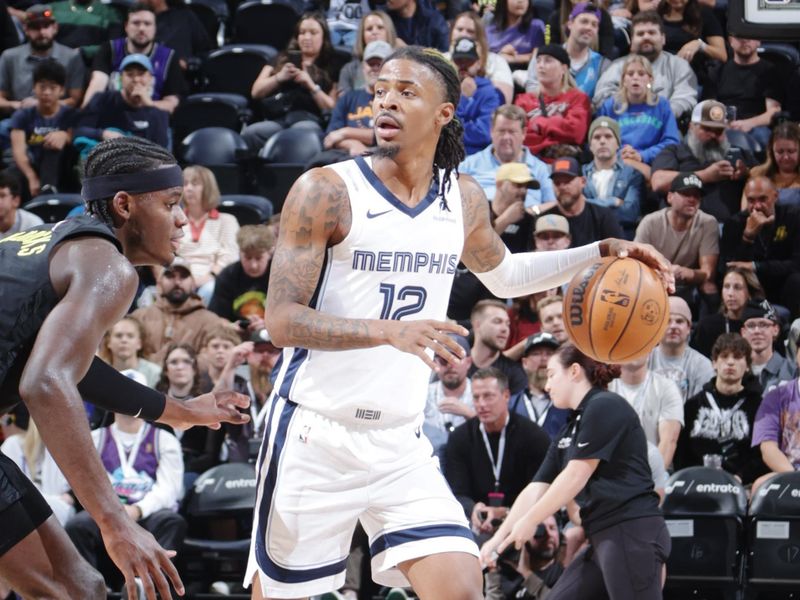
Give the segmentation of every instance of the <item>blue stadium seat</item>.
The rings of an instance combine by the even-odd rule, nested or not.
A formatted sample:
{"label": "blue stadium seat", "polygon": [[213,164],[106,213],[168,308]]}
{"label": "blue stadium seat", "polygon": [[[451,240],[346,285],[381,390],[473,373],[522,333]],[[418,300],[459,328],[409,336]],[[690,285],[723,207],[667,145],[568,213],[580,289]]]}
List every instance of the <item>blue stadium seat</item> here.
{"label": "blue stadium seat", "polygon": [[322,150],[322,143],[319,136],[315,130],[298,127],[284,129],[270,138],[259,153],[259,157],[269,163],[306,163]]}
{"label": "blue stadium seat", "polygon": [[233,17],[233,40],[237,43],[256,43],[267,44],[281,50],[285,48],[293,35],[295,26],[304,9],[302,2],[289,0],[249,0],[239,5]]}
{"label": "blue stadium seat", "polygon": [[207,167],[215,174],[221,193],[237,194],[243,191],[245,187],[244,182],[245,177],[242,162],[248,153],[247,145],[238,133],[229,129],[217,127],[197,129],[184,139],[181,143],[178,154],[182,164],[197,164]]}
{"label": "blue stadium seat", "polygon": [[174,113],[172,124],[174,139],[181,140],[197,129],[212,127],[221,127],[240,132],[245,124],[250,120],[252,113],[248,107],[248,101],[246,97],[237,94],[225,93],[203,93],[191,95],[181,101]]}
{"label": "blue stadium seat", "polygon": [[262,44],[232,44],[211,52],[204,60],[201,68],[205,82],[204,87],[204,92],[222,92],[241,95],[249,99],[252,86],[256,78],[265,65],[274,64],[278,51],[273,47]]}
{"label": "blue stadium seat", "polygon": [[268,222],[273,214],[273,206],[271,201],[263,196],[238,194],[225,194],[221,196],[218,208],[221,212],[225,212],[235,216],[240,225],[245,225],[262,224]]}
{"label": "blue stadium seat", "polygon": [[62,193],[58,194],[50,194],[40,195],[34,198],[22,207],[35,214],[47,223],[53,223],[65,219],[74,208],[83,204],[83,200],[80,194],[74,193]]}

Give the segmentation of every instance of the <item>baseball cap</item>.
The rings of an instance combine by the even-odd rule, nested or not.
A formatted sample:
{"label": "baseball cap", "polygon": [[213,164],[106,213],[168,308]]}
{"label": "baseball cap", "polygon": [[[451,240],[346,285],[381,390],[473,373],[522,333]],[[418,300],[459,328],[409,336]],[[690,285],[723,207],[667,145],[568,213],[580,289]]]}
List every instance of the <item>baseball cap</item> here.
{"label": "baseball cap", "polygon": [[559,348],[560,344],[552,334],[545,332],[539,332],[528,337],[524,347],[523,356],[527,355],[530,351],[539,346],[548,346],[554,349]]}
{"label": "baseball cap", "polygon": [[392,47],[388,42],[381,40],[376,40],[369,43],[365,48],[363,54],[363,61],[367,61],[374,58],[379,58],[384,61],[393,51]]}
{"label": "baseball cap", "polygon": [[538,48],[536,56],[542,56],[546,55],[554,58],[566,66],[570,66],[570,58],[563,46],[556,44],[548,44]]}
{"label": "baseball cap", "polygon": [[31,24],[35,23],[42,24],[48,24],[56,22],[50,5],[42,4],[35,4],[28,9],[25,14],[25,24]]}
{"label": "baseball cap", "polygon": [[189,263],[184,258],[180,257],[176,257],[171,264],[164,269],[163,274],[166,274],[173,271],[180,269],[187,273],[187,274],[191,275],[191,271]]}
{"label": "baseball cap", "polygon": [[566,218],[562,215],[550,214],[546,214],[538,217],[535,224],[534,235],[541,233],[554,231],[562,233],[566,235],[570,235],[569,224]]}
{"label": "baseball cap", "polygon": [[598,21],[601,20],[601,13],[599,9],[596,5],[591,2],[580,2],[575,5],[570,13],[569,18],[571,20],[580,15],[586,13],[591,14],[597,17]]}
{"label": "baseball cap", "polygon": [[460,59],[479,60],[479,55],[475,41],[469,38],[463,37],[455,41],[451,56],[453,60]]}
{"label": "baseball cap", "polygon": [[128,66],[137,65],[145,69],[151,73],[153,73],[153,67],[151,61],[145,54],[135,53],[126,56],[122,61],[120,65],[120,71],[125,70]]}
{"label": "baseball cap", "polygon": [[608,117],[602,116],[595,119],[590,125],[588,135],[588,139],[590,141],[596,129],[602,127],[610,129],[614,135],[618,144],[621,144],[620,129],[619,125],[617,121]]}
{"label": "baseball cap", "polygon": [[555,160],[552,167],[552,171],[550,177],[552,178],[556,175],[561,174],[565,174],[577,177],[582,175],[579,162],[573,157],[563,157]]}
{"label": "baseball cap", "polygon": [[771,304],[765,299],[763,300],[750,300],[744,308],[742,314],[742,322],[745,322],[750,319],[767,319],[774,322],[776,324],[780,324],[780,318]]}
{"label": "baseball cap", "polygon": [[528,189],[540,189],[540,183],[531,175],[530,170],[527,165],[523,163],[512,162],[503,164],[496,170],[496,181],[498,182],[507,180],[519,184],[527,184]]}
{"label": "baseball cap", "polygon": [[670,187],[670,192],[677,192],[692,189],[702,190],[703,186],[702,182],[696,174],[692,172],[684,172],[678,174],[672,181]]}
{"label": "baseball cap", "polygon": [[708,127],[727,128],[726,111],[725,105],[715,100],[706,100],[697,104],[692,111],[691,122],[699,124]]}
{"label": "baseball cap", "polygon": [[688,323],[692,324],[692,316],[690,308],[686,300],[679,296],[669,296],[669,307],[670,313],[678,316],[682,316]]}

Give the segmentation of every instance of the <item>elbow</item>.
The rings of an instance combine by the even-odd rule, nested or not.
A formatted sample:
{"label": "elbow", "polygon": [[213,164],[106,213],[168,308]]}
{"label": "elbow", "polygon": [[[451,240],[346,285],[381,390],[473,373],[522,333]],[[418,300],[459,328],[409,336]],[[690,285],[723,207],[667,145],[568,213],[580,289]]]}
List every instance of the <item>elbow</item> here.
{"label": "elbow", "polygon": [[65,385],[63,381],[58,381],[53,377],[41,372],[34,370],[29,371],[26,369],[19,383],[19,393],[21,398],[29,408],[34,408],[39,406],[43,402],[57,394],[59,390],[63,389]]}
{"label": "elbow", "polygon": [[279,308],[274,308],[269,311],[269,307],[264,316],[265,327],[272,343],[277,347],[283,348],[292,345],[288,333],[288,329],[285,325],[287,321],[282,314],[283,310]]}

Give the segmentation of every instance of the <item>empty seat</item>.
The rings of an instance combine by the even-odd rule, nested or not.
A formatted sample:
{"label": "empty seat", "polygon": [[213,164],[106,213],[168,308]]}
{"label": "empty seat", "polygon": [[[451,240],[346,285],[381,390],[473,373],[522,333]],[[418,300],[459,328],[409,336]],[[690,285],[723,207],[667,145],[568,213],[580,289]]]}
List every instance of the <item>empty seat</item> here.
{"label": "empty seat", "polygon": [[245,175],[242,161],[248,153],[247,145],[238,133],[229,129],[216,127],[197,129],[182,141],[178,154],[183,164],[197,164],[209,168],[215,175],[221,193],[237,194],[243,191]]}
{"label": "empty seat", "polygon": [[273,206],[269,199],[262,196],[255,195],[233,194],[225,194],[220,197],[220,202],[218,208],[221,212],[225,212],[234,215],[241,226],[245,225],[262,224],[268,222],[273,214]]}
{"label": "empty seat", "polygon": [[46,223],[53,223],[65,219],[70,211],[78,206],[83,205],[83,200],[80,194],[74,193],[62,193],[60,194],[51,194],[39,195],[26,204],[23,208],[37,215]]}
{"label": "empty seat", "polygon": [[294,33],[294,29],[304,8],[301,3],[290,0],[250,0],[239,5],[234,15],[233,24],[233,40],[237,43],[267,44],[281,50],[285,48]]}
{"label": "empty seat", "polygon": [[215,47],[220,47],[224,45],[225,39],[225,25],[229,15],[228,6],[226,0],[184,0],[184,2],[196,15],[200,20],[207,32],[211,40],[215,42]]}
{"label": "empty seat", "polygon": [[322,150],[322,143],[316,130],[297,127],[284,129],[270,138],[259,153],[259,157],[269,163],[288,163],[305,164]]}
{"label": "empty seat", "polygon": [[182,140],[191,133],[201,128],[214,127],[221,127],[240,132],[244,124],[248,122],[252,114],[248,108],[248,101],[246,97],[237,94],[225,93],[202,93],[192,95],[184,99],[175,110],[172,125],[175,139]]}
{"label": "empty seat", "polygon": [[203,76],[205,80],[204,91],[209,92],[223,92],[235,94],[249,98],[252,86],[263,67],[269,64],[273,64],[277,56],[277,50],[273,47],[260,44],[237,44],[226,46],[211,52],[202,63]]}

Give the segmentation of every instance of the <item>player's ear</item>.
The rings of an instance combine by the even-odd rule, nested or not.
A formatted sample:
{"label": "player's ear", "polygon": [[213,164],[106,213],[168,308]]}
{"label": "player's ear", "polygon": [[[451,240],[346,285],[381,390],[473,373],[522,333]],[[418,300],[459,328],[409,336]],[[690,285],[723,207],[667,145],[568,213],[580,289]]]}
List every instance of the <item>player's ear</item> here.
{"label": "player's ear", "polygon": [[436,121],[438,125],[443,128],[454,118],[455,114],[455,106],[449,102],[444,103],[440,104],[436,114]]}
{"label": "player's ear", "polygon": [[112,208],[112,216],[116,225],[121,225],[128,221],[131,217],[132,199],[131,194],[121,191],[116,193],[111,202]]}

